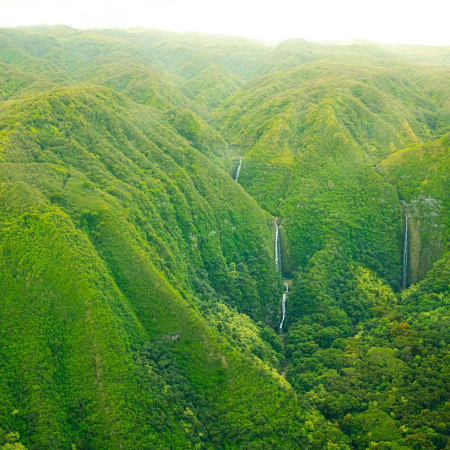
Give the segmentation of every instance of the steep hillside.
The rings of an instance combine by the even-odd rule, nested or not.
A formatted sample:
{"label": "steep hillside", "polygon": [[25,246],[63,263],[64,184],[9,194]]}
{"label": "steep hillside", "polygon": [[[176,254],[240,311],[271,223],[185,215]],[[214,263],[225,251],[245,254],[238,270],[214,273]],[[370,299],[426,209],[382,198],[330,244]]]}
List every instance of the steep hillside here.
{"label": "steep hillside", "polygon": [[[394,286],[398,286],[400,270],[400,250],[401,216],[395,190],[386,185],[378,175],[368,168],[389,153],[412,143],[430,139],[434,114],[439,108],[430,97],[410,81],[391,69],[365,64],[345,64],[328,62],[307,63],[296,69],[274,72],[255,80],[236,92],[218,111],[218,123],[225,136],[245,154],[244,165],[240,178],[243,186],[271,213],[282,216],[295,263],[304,266],[310,257],[332,240],[350,244],[345,251],[374,270]],[[376,207],[370,206],[375,199]]]}
{"label": "steep hillside", "polygon": [[[207,123],[209,115],[200,102],[194,102],[183,93],[178,79],[171,76],[156,55],[122,38],[106,36],[97,31],[82,32],[66,27],[55,30],[51,27],[32,27],[24,30],[8,29],[0,30],[0,60],[3,61],[1,69],[3,74],[0,95],[6,99],[31,95],[64,85],[86,83],[105,86],[117,92],[121,92],[138,103],[148,105],[165,112],[176,131],[194,144],[196,148],[214,159],[216,163],[224,167],[229,167],[231,160],[223,157],[227,155],[227,145],[222,136]],[[211,65],[207,70],[215,70]]]}
{"label": "steep hillside", "polygon": [[449,237],[448,232],[450,228],[449,208],[450,176],[450,142],[449,137],[446,133],[441,139],[425,144],[405,149],[393,154],[382,162],[379,167],[380,172],[396,187],[409,221],[409,250],[408,284],[413,284],[424,278],[435,262],[440,256]]}
{"label": "steep hillside", "polygon": [[[448,130],[448,73],[446,68],[411,64],[387,50],[370,46],[331,47],[299,41],[280,44],[259,67],[268,74],[256,78],[239,89],[216,110],[216,121],[223,134],[244,158],[239,182],[270,212],[280,217],[285,236],[284,253],[290,252],[291,261],[283,267],[285,276],[294,278],[288,298],[288,332],[285,337],[288,381],[329,420],[337,421],[355,449],[378,448],[445,448],[449,441],[449,432],[438,424],[445,420],[448,397],[447,373],[448,341],[438,341],[447,330],[448,264],[448,137],[433,141]],[[408,243],[409,274],[407,284],[423,281],[398,295],[402,280],[405,238],[404,209],[409,217]]]}
{"label": "steep hillside", "polygon": [[[29,448],[162,448],[268,448],[300,448],[306,441],[303,415],[292,389],[269,366],[276,363],[276,354],[269,344],[270,329],[241,321],[238,332],[253,335],[254,345],[245,347],[218,330],[224,327],[219,315],[211,328],[202,317],[222,303],[225,324],[239,315],[232,308],[268,322],[276,319],[279,285],[271,254],[271,221],[241,187],[157,119],[157,114],[107,89],[78,86],[39,95],[2,106],[1,152],[2,204],[1,230],[2,352],[2,426],[18,431]],[[267,366],[251,355],[256,353],[268,362]],[[285,429],[286,419],[293,424]]]}
{"label": "steep hillside", "polygon": [[272,47],[244,38],[136,29],[76,30],[65,26],[0,29],[0,394],[0,449],[85,449],[271,449],[444,450],[450,448],[449,409],[449,306],[450,76],[445,48],[394,46],[358,41],[350,45],[315,44],[298,38]]}

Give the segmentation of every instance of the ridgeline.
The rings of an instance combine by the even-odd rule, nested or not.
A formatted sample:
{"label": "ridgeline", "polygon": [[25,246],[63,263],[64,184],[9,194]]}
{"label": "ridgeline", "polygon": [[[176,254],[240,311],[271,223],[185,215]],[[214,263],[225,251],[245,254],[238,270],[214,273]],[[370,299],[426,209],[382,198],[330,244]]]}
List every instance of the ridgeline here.
{"label": "ridgeline", "polygon": [[450,52],[448,48],[373,44],[321,45],[297,39],[272,47],[244,38],[146,30],[79,30],[64,26],[0,29],[0,436],[0,450],[204,449],[295,450],[450,449],[450,196]]}

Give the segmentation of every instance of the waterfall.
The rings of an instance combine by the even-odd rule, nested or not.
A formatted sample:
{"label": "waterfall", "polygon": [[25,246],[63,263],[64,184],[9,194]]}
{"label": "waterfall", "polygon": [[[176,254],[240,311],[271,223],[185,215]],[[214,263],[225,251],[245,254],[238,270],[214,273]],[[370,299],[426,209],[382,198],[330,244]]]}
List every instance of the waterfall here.
{"label": "waterfall", "polygon": [[238,179],[241,168],[242,162],[242,157],[239,157],[239,160],[237,169],[235,177],[235,181],[238,182]]}
{"label": "waterfall", "polygon": [[407,278],[408,256],[408,217],[406,213],[405,214],[405,228],[404,241],[403,258],[402,279],[402,287],[405,288],[407,287]]}
{"label": "waterfall", "polygon": [[[275,240],[275,263],[277,271],[281,274],[282,273],[281,254],[281,245],[279,228],[280,226],[276,223]],[[286,302],[287,294],[289,290],[289,286],[288,283],[285,283],[285,287],[282,298],[281,309],[281,320],[279,328],[280,333],[282,330],[286,315]]]}
{"label": "waterfall", "polygon": [[279,329],[281,332],[283,325],[286,315],[286,302],[287,294],[289,290],[289,286],[288,283],[285,283],[285,290],[283,294],[282,301],[282,306],[281,304],[282,310],[282,318],[279,327]]}
{"label": "waterfall", "polygon": [[277,223],[276,227],[275,238],[275,261],[276,267],[278,272],[281,273],[281,245],[279,235],[279,226]]}

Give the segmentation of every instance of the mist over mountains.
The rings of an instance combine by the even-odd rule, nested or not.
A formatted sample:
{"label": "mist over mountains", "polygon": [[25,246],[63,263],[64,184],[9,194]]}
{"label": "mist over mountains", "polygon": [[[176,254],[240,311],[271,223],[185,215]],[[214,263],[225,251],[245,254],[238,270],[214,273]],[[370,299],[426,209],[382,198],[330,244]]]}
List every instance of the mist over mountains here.
{"label": "mist over mountains", "polygon": [[342,45],[291,39],[275,46],[240,37],[134,29],[79,30],[60,25],[0,29],[0,395],[0,449],[57,450],[144,449],[368,449],[450,449],[450,248],[450,47],[378,44],[365,41]]}

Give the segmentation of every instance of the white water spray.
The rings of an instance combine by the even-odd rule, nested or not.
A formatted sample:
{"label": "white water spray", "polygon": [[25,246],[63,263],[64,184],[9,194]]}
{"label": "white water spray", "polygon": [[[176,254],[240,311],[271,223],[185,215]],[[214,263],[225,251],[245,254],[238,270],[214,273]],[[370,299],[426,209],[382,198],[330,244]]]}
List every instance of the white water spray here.
{"label": "white water spray", "polygon": [[277,223],[276,227],[275,238],[275,262],[277,270],[277,271],[281,273],[281,246],[279,234],[279,226]]}
{"label": "white water spray", "polygon": [[289,286],[288,283],[285,283],[285,290],[283,294],[282,301],[282,318],[279,326],[279,330],[281,331],[283,327],[283,325],[286,315],[286,300],[287,294],[289,290]]}
{"label": "white water spray", "polygon": [[[274,255],[275,263],[277,271],[281,274],[282,273],[281,254],[281,249],[280,232],[279,230],[280,226],[276,223],[275,240],[275,250]],[[289,290],[289,286],[288,283],[285,283],[285,288],[283,294],[281,306],[281,321],[279,326],[279,330],[281,333],[283,326],[286,316],[286,304],[287,294]]]}
{"label": "white water spray", "polygon": [[405,214],[405,230],[404,241],[403,258],[402,283],[402,287],[405,288],[407,287],[407,277],[408,255],[408,217],[406,213]]}
{"label": "white water spray", "polygon": [[239,157],[239,160],[237,169],[235,177],[235,181],[238,182],[238,179],[241,168],[242,162],[242,157]]}

